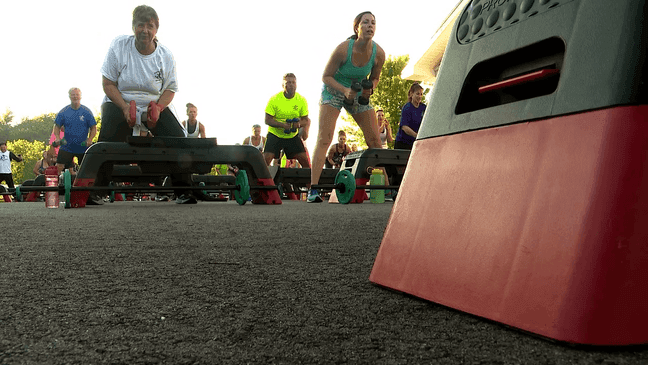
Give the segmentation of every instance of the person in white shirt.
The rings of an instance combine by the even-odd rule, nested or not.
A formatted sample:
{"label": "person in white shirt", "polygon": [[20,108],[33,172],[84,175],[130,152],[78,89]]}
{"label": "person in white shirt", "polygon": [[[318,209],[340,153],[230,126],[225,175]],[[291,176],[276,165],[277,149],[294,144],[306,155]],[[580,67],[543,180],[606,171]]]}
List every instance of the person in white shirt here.
{"label": "person in white shirt", "polygon": [[7,150],[6,142],[0,142],[0,182],[6,182],[9,188],[14,188],[13,177],[11,167],[11,161],[13,160],[19,162],[23,161],[22,155],[16,155],[12,152]]}
{"label": "person in white shirt", "polygon": [[[155,136],[178,137],[186,137],[186,131],[182,126],[171,103],[178,88],[175,60],[170,50],[159,42],[156,36],[159,26],[159,17],[152,7],[141,5],[134,9],[132,24],[134,34],[119,36],[113,40],[101,68],[103,89],[106,95],[101,108],[102,114],[102,126],[98,138],[98,142],[126,142],[130,135],[141,135],[134,128],[140,131],[145,130]],[[141,121],[141,125],[131,117],[131,101],[146,115],[147,122]],[[171,175],[174,186],[190,186],[190,175]],[[185,204],[193,204],[197,202],[190,192],[178,192],[179,197],[176,203]],[[97,177],[96,185],[107,185],[107,177]]]}
{"label": "person in white shirt", "polygon": [[[134,34],[119,36],[113,40],[101,68],[103,89],[106,95],[102,105],[102,126],[98,141],[124,142],[133,133],[132,129],[137,122],[130,115],[130,102],[134,100],[138,108],[146,110],[148,122],[141,123],[156,136],[186,136],[185,132],[179,122],[175,110],[171,104],[178,87],[175,62],[171,51],[159,42],[156,36],[159,25],[159,19],[154,9],[148,6],[142,5],[134,9],[132,22]],[[159,120],[151,120],[155,114],[159,114]]]}
{"label": "person in white shirt", "polygon": [[204,125],[197,120],[198,111],[196,106],[191,103],[186,103],[188,120],[182,122],[183,127],[187,130],[187,137],[192,138],[206,138],[205,129]]}

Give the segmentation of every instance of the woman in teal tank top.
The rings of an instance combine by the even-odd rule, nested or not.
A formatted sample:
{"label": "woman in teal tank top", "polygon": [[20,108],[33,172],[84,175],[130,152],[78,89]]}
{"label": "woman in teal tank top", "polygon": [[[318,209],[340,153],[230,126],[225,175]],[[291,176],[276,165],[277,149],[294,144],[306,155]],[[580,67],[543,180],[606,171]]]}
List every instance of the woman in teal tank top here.
{"label": "woman in teal tank top", "polygon": [[[328,148],[332,141],[338,117],[342,107],[346,109],[362,130],[369,148],[382,148],[378,133],[376,117],[371,104],[365,105],[358,104],[358,98],[362,96],[368,98],[373,90],[378,84],[380,75],[385,59],[385,51],[373,41],[376,25],[375,16],[370,12],[364,12],[355,17],[353,24],[354,35],[336,47],[327,64],[323,74],[323,84],[319,115],[319,129],[317,139],[312,158],[311,173],[311,184],[318,184]],[[351,88],[352,81],[360,81],[368,77],[373,85],[372,89],[356,93]],[[321,198],[315,189],[311,189],[308,198],[308,202],[322,202]],[[353,105],[344,104],[344,99],[353,100]]]}

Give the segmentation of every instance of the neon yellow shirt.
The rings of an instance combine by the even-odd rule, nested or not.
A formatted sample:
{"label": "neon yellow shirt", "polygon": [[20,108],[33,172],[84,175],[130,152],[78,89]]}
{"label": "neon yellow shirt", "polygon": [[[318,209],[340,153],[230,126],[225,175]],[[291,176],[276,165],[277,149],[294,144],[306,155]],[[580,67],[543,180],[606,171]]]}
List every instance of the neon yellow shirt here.
{"label": "neon yellow shirt", "polygon": [[[306,99],[296,92],[292,99],[287,99],[282,91],[270,98],[264,113],[273,116],[278,122],[284,122],[289,119],[300,118],[308,115],[308,108]],[[282,128],[268,126],[268,131],[277,137],[287,139],[295,137],[297,135],[298,131],[286,134]]]}

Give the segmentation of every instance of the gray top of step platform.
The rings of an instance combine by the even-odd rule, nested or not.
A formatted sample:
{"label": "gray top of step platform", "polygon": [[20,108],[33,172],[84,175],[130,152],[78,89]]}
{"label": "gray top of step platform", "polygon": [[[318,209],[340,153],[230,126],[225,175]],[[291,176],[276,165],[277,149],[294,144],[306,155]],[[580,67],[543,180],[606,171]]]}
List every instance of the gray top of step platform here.
{"label": "gray top of step platform", "polygon": [[134,136],[128,138],[127,142],[129,145],[141,147],[166,148],[210,148],[216,146],[217,142],[216,138],[197,138],[175,137],[138,137]]}
{"label": "gray top of step platform", "polygon": [[[605,0],[475,0],[466,7],[455,24],[447,46],[419,133],[418,140],[529,121],[536,121],[564,115],[617,106],[645,104],[648,100],[648,29],[645,25],[648,8],[643,0],[609,1]],[[541,78],[537,73],[549,75]]]}

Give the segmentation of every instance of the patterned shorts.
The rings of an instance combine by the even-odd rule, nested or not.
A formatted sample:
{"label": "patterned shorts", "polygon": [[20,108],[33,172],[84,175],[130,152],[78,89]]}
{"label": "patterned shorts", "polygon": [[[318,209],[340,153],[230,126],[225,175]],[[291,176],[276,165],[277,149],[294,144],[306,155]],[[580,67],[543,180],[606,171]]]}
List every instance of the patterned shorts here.
{"label": "patterned shorts", "polygon": [[330,105],[340,111],[343,107],[352,115],[364,112],[368,110],[373,110],[374,108],[371,102],[367,105],[359,105],[358,100],[359,92],[354,100],[354,104],[350,107],[343,103],[344,95],[338,91],[326,85],[323,85],[321,97],[319,105]]}

